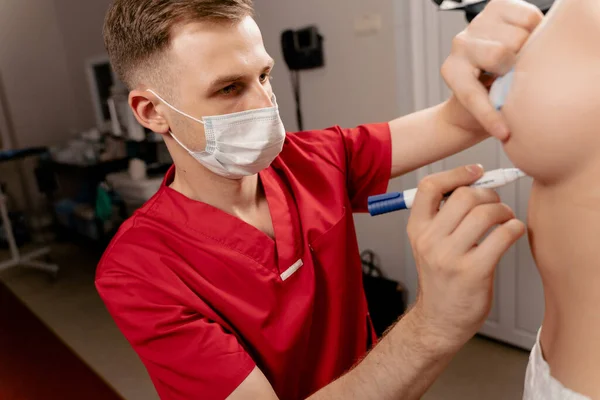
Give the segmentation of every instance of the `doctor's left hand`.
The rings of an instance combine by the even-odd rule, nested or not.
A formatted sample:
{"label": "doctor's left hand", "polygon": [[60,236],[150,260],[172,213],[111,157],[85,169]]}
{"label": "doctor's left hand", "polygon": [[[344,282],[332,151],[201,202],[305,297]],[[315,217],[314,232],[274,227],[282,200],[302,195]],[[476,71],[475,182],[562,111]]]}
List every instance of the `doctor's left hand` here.
{"label": "doctor's left hand", "polygon": [[442,76],[454,94],[449,102],[454,103],[450,113],[460,127],[473,132],[480,132],[484,130],[496,138],[505,141],[509,136],[509,130],[501,114],[494,109],[488,97],[488,89],[492,82],[483,82],[482,70],[498,76],[506,74],[514,66],[517,54],[542,20],[543,14],[537,7],[522,0],[491,0],[484,10],[474,19],[468,27],[454,38],[451,53],[442,67]]}

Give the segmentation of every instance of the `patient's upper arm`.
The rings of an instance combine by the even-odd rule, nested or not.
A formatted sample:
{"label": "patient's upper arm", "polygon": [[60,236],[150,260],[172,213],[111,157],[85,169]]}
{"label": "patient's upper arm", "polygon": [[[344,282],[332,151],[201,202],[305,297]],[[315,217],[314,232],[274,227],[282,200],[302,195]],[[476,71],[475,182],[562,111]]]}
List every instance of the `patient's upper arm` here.
{"label": "patient's upper arm", "polygon": [[503,110],[512,133],[511,137],[505,144],[506,153],[516,165],[538,180],[552,180],[559,179],[581,167],[591,157],[597,157],[600,149],[600,0],[559,0],[521,52],[515,70],[515,76]]}

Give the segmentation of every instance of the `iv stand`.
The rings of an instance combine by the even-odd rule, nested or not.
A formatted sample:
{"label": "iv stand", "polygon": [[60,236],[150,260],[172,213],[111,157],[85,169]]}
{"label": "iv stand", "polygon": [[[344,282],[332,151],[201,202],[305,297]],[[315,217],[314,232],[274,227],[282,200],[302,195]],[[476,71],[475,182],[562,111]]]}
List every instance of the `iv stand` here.
{"label": "iv stand", "polygon": [[26,254],[21,254],[18,247],[14,236],[10,219],[8,214],[6,197],[2,191],[1,185],[0,187],[0,215],[10,249],[11,259],[0,263],[0,272],[13,267],[22,266],[36,269],[51,273],[55,278],[60,268],[56,265],[33,260],[50,253],[50,247],[44,247]]}

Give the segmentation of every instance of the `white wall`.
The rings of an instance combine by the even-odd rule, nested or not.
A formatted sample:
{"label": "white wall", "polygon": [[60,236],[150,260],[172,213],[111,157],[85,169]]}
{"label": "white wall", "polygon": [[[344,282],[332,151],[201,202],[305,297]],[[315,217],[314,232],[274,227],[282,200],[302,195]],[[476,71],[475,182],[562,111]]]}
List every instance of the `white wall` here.
{"label": "white wall", "polygon": [[[276,61],[273,86],[277,94],[283,118],[288,130],[296,130],[295,109],[289,75],[280,50],[280,33],[287,28],[295,29],[315,23],[325,38],[326,68],[302,73],[301,82],[305,129],[325,128],[336,124],[346,127],[352,127],[363,123],[388,121],[413,110],[411,70],[409,4],[404,0],[301,0],[255,0],[258,22],[262,30],[267,49]],[[358,236],[361,248],[371,248],[380,256],[382,265],[389,276],[402,281],[404,274],[405,213],[397,213],[388,216],[375,218],[365,215],[356,216]],[[380,14],[384,20],[381,32],[371,36],[357,36],[354,31],[355,18],[372,13]],[[397,180],[390,185],[390,190],[400,190],[403,183]],[[411,185],[411,178],[403,182]]]}

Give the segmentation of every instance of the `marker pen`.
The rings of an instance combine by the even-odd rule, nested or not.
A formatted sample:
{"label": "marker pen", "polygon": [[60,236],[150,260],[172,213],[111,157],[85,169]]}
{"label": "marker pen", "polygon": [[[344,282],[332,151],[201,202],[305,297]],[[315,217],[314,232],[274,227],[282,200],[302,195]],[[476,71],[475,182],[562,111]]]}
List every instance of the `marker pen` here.
{"label": "marker pen", "polygon": [[[368,209],[371,216],[374,216],[400,210],[411,208],[418,189],[415,188],[401,192],[395,192],[374,196],[368,197]],[[476,188],[487,188],[491,189],[498,188],[526,176],[523,172],[516,168],[508,168],[494,170],[487,172],[478,180],[469,187]],[[450,196],[453,192],[449,192],[446,197]]]}
{"label": "marker pen", "polygon": [[490,89],[489,96],[491,102],[496,110],[501,110],[505,103],[507,97],[512,85],[514,78],[515,70],[513,69],[506,74],[506,75],[498,77],[494,82]]}

